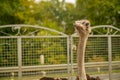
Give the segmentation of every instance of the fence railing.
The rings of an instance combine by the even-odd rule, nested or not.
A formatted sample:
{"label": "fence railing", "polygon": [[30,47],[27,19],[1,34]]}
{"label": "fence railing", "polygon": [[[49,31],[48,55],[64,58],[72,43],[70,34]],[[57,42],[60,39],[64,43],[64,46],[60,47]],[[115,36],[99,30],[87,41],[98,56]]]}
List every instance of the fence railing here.
{"label": "fence railing", "polygon": [[[45,70],[51,70],[55,69],[53,70],[62,69],[66,69],[67,71],[68,65],[66,64],[58,64],[56,65],[44,65],[30,66],[22,66],[22,71],[37,71],[42,70],[40,71]],[[93,67],[99,67],[103,66],[104,67],[108,67],[108,64],[110,63],[106,62],[88,62],[90,63],[85,63],[85,67],[87,68],[88,66],[88,68]],[[0,69],[0,73],[7,72],[18,72],[18,67],[1,67]],[[120,61],[113,61],[112,64],[112,66],[116,66],[118,69],[120,67],[119,63],[120,65]],[[73,64],[73,68],[77,68],[77,64]]]}

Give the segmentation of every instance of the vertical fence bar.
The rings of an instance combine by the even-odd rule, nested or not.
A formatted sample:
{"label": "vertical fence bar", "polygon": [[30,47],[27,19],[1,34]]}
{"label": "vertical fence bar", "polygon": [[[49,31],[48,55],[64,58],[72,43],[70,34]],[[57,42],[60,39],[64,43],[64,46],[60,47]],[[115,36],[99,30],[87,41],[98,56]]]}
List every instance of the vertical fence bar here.
{"label": "vertical fence bar", "polygon": [[72,47],[73,43],[73,36],[70,36],[70,52],[71,56],[70,54],[71,61],[70,59],[71,63],[71,80],[73,80],[73,70],[74,72],[73,63],[73,45]]}
{"label": "vertical fence bar", "polygon": [[109,66],[109,80],[112,80],[112,47],[111,43],[112,45],[111,40],[111,36],[109,34],[108,39],[108,54]]}
{"label": "vertical fence bar", "polygon": [[18,80],[22,80],[22,51],[21,47],[22,49],[21,42],[21,38],[20,35],[17,39],[17,43],[18,51]]}
{"label": "vertical fence bar", "polygon": [[70,75],[71,77],[70,72],[70,37],[68,35],[67,40],[67,59],[68,71],[68,79],[70,80]]}

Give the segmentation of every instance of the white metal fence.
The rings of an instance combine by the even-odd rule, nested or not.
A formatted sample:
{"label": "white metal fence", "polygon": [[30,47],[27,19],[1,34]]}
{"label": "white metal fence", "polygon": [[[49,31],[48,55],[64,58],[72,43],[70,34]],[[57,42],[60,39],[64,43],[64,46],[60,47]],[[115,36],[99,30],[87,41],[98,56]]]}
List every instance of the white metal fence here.
{"label": "white metal fence", "polygon": [[[112,78],[112,73],[117,73],[117,69],[119,74],[120,66],[119,64],[120,60],[120,44],[119,46],[120,42],[120,36],[104,35],[99,36],[95,35],[91,35],[88,40],[86,50],[86,55],[85,53],[86,57],[85,55],[86,69],[87,73],[95,75],[96,74],[108,74],[107,78],[109,78],[109,80],[115,80],[113,79]],[[72,64],[76,63],[77,62],[76,59],[77,54],[76,53],[76,48],[78,41],[78,37],[74,36],[72,38],[72,42],[73,50],[71,52],[71,58],[72,56],[71,60],[72,58],[71,62]],[[75,65],[72,65],[72,70],[74,71],[72,75],[74,75],[75,77],[77,70],[76,72],[76,67],[73,66]],[[92,65],[87,66],[87,64],[91,63],[90,64]],[[116,63],[118,64],[113,64]],[[120,80],[120,77],[119,78]]]}
{"label": "white metal fence", "polygon": [[[0,76],[0,80],[39,80],[42,76],[61,77],[67,77],[71,80],[77,75],[76,57],[76,53],[78,40],[78,36],[75,34],[69,36],[61,32],[43,27],[38,26],[26,25],[7,25],[3,26],[0,26]],[[92,33],[89,37],[87,44],[86,51],[86,55],[85,59],[86,63],[86,72],[89,74],[93,75],[110,74],[106,77],[109,77],[109,80],[114,80],[112,74],[115,73],[120,73],[120,34],[119,36],[120,30],[112,26],[106,25],[103,26],[93,27]],[[100,35],[100,31],[104,31],[104,35]],[[103,28],[103,30],[102,30],[98,28]],[[93,35],[96,34],[98,35]]]}

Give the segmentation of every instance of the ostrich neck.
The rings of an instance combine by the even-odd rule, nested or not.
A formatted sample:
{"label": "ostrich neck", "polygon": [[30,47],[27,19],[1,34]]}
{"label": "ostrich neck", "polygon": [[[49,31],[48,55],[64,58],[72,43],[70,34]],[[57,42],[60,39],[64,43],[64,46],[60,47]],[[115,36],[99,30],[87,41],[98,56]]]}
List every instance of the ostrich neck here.
{"label": "ostrich neck", "polygon": [[88,39],[88,36],[80,36],[79,39],[78,48],[77,53],[78,67],[78,72],[79,80],[87,80],[86,75],[84,61],[85,51],[87,39]]}

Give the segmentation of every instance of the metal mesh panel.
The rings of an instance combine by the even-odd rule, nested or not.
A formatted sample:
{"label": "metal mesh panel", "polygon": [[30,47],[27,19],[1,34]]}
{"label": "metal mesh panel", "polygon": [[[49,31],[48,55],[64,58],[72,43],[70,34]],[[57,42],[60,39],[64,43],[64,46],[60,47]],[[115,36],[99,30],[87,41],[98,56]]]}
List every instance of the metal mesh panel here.
{"label": "metal mesh panel", "polygon": [[[85,62],[99,62],[108,61],[108,44],[107,37],[89,37],[86,48],[85,55]],[[78,37],[74,37],[73,40],[73,47],[74,45],[73,51],[73,55],[74,57],[73,62],[76,63],[77,62],[76,58],[77,54],[76,51],[77,53],[77,49],[76,49],[78,45]]]}
{"label": "metal mesh panel", "polygon": [[[87,43],[85,54],[86,69],[86,72],[90,74],[97,74],[108,73],[108,63],[105,62],[108,61],[108,39],[109,38],[105,37],[100,36],[102,37],[97,37],[91,36],[93,37],[89,37]],[[77,49],[76,49],[78,45],[78,37],[73,37],[73,45],[72,43],[73,49],[73,60],[74,66],[77,62],[76,58],[77,54]],[[77,70],[75,66],[73,67],[74,69],[74,74],[72,75],[76,74]]]}
{"label": "metal mesh panel", "polygon": [[117,37],[113,36],[112,39],[112,62],[113,60],[112,65],[112,71],[113,73],[117,73],[120,72],[120,36],[115,36]]}
{"label": "metal mesh panel", "polygon": [[[68,39],[67,37],[59,36],[49,36],[37,37],[39,36],[33,37],[26,37],[22,36],[24,37],[1,37],[0,40],[0,80],[9,80],[11,79],[18,80],[18,50],[19,45],[18,40],[21,39],[22,59],[22,78],[23,80],[27,80],[32,79],[32,80],[39,79],[43,76],[45,75],[51,77],[68,77],[71,73],[68,74],[68,58],[72,59],[71,60],[71,64],[72,68],[71,68],[70,72],[73,72],[73,75],[71,76],[75,76],[77,71],[77,59],[76,61],[77,51],[78,37],[72,37],[72,44],[71,48],[69,48],[69,44],[68,43],[71,39],[71,38]],[[108,36],[90,36],[88,39],[87,45],[86,48],[85,60],[86,64],[86,72],[89,74],[101,74],[106,73],[107,75],[109,70],[108,66],[110,65],[108,61],[109,59],[109,54],[108,56],[109,51],[108,46],[110,43],[108,43],[109,41]],[[111,40],[112,42],[112,48],[111,46],[112,52],[112,72],[115,73],[119,73],[120,65],[120,53],[119,55],[120,49],[120,37],[118,36],[112,36]],[[70,58],[68,55],[68,51],[67,53],[68,48],[70,49],[72,49],[71,56]]]}
{"label": "metal mesh panel", "polygon": [[0,80],[8,80],[12,79],[12,78],[17,76],[17,71],[13,70],[17,67],[18,64],[18,61],[17,56],[18,58],[17,51],[17,39],[15,38],[0,38]]}
{"label": "metal mesh panel", "polygon": [[27,78],[27,76],[29,76],[28,78],[34,79],[38,79],[43,76],[46,75],[46,76],[57,77],[59,76],[60,77],[68,76],[67,71],[68,73],[67,68],[67,38],[65,37],[37,37],[31,38],[27,37],[29,38],[22,38],[22,67],[27,66],[25,70],[24,68],[22,73],[24,77],[22,78]]}
{"label": "metal mesh panel", "polygon": [[85,58],[86,62],[99,62],[108,61],[108,44],[107,37],[90,37],[88,40],[87,46],[86,49],[86,57]]}
{"label": "metal mesh panel", "polygon": [[112,60],[115,61],[120,61],[120,37],[112,37]]}

